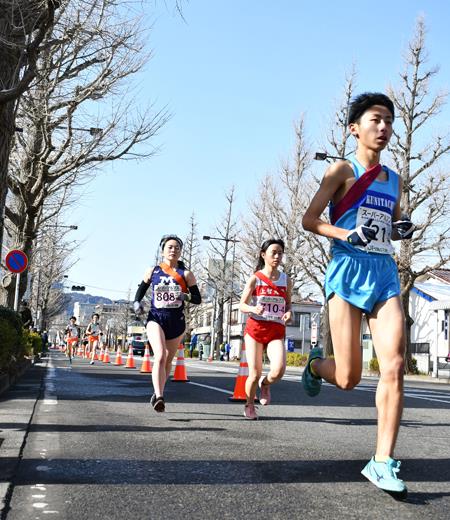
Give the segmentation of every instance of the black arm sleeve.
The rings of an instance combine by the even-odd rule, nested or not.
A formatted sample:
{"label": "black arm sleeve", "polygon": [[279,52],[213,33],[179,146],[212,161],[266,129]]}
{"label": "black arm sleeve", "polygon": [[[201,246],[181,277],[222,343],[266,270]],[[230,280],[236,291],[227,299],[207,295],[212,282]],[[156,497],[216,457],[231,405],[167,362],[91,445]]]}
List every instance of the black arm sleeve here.
{"label": "black arm sleeve", "polygon": [[196,304],[200,304],[201,302],[201,295],[199,289],[197,285],[194,285],[188,288],[190,293],[191,298],[189,299],[190,303]]}
{"label": "black arm sleeve", "polygon": [[134,301],[140,302],[142,300],[146,293],[150,285],[150,284],[144,281],[142,281],[137,290],[136,294],[134,298]]}

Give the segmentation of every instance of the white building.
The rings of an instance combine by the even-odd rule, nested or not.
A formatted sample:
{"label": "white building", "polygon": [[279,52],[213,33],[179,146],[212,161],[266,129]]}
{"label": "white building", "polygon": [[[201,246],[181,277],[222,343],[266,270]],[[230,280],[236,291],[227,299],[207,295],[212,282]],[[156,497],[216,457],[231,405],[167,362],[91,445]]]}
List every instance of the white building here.
{"label": "white building", "polygon": [[411,332],[411,341],[412,353],[418,361],[419,370],[423,372],[432,372],[436,377],[439,366],[445,365],[445,359],[450,352],[450,333],[449,329],[450,313],[450,270],[435,270],[422,277],[415,283],[410,295],[410,314],[414,321]]}
{"label": "white building", "polygon": [[[311,345],[311,330],[315,323],[319,331],[320,327],[319,321],[322,305],[318,302],[307,299],[292,302],[292,311],[293,315],[291,323],[286,328],[286,338],[289,342],[290,347],[295,351],[301,353],[305,353],[309,352]],[[239,309],[239,302],[233,302],[230,321],[230,309],[226,302],[224,309],[224,318],[223,333],[224,341],[228,341],[228,334],[230,337],[231,353],[231,357],[239,357],[242,344],[246,320],[248,315],[243,313]],[[201,304],[199,311],[197,322],[199,325],[192,330],[192,334],[210,334],[212,345],[215,341],[215,329],[214,325],[215,315],[213,302]]]}
{"label": "white building", "polygon": [[[450,270],[436,270],[428,273],[417,280],[410,292],[409,305],[409,310],[413,323],[411,330],[411,343],[409,347],[411,354],[417,361],[417,366],[420,372],[437,376],[437,371],[440,366],[446,378],[450,375],[449,370],[449,364],[444,360],[450,352],[450,335],[449,331],[450,309]],[[370,332],[365,324],[362,331],[363,365],[366,369],[371,358],[375,357]]]}

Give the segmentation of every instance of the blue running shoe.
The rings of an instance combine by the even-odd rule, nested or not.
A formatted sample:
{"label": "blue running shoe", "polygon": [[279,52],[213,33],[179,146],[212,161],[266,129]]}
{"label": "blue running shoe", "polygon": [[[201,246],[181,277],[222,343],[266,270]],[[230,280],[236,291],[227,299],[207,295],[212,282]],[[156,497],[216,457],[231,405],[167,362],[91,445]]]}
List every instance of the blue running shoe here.
{"label": "blue running shoe", "polygon": [[401,462],[390,458],[385,462],[376,462],[373,456],[361,472],[363,475],[377,487],[386,491],[398,493],[405,493],[407,490],[405,483],[397,477]]}
{"label": "blue running shoe", "polygon": [[323,359],[323,354],[322,349],[317,347],[312,349],[311,350],[308,357],[307,363],[302,375],[302,382],[304,389],[308,396],[312,397],[318,395],[321,389],[322,382],[321,378],[315,376],[311,373],[310,366],[311,361],[315,359]]}

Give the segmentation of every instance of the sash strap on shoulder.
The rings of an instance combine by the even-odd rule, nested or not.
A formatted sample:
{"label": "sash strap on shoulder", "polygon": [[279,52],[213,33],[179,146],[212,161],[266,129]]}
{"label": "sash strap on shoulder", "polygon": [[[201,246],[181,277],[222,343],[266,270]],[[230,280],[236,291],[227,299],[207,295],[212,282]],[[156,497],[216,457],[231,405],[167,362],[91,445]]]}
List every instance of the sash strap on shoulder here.
{"label": "sash strap on shoulder", "polygon": [[182,292],[187,293],[188,293],[188,290],[187,285],[185,280],[177,271],[173,269],[168,265],[164,263],[162,263],[158,265],[162,270],[165,273],[175,279],[182,289]]}
{"label": "sash strap on shoulder", "polygon": [[335,224],[339,218],[359,200],[376,178],[380,172],[382,168],[380,164],[378,164],[368,169],[368,170],[355,182],[344,196],[333,208],[331,214],[331,223]]}
{"label": "sash strap on shoulder", "polygon": [[285,299],[287,295],[285,290],[275,284],[267,277],[260,271],[259,271],[255,273],[255,276],[265,283],[277,293],[277,294]]}

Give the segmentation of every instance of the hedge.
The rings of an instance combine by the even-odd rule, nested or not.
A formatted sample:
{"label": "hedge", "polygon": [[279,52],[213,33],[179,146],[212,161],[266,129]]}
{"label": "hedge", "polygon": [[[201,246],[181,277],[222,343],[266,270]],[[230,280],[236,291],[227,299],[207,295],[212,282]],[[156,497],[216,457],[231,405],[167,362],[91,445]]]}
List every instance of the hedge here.
{"label": "hedge", "polygon": [[14,372],[15,366],[22,361],[26,353],[23,335],[22,321],[18,313],[6,307],[0,306],[0,371],[5,373],[10,372]]}

